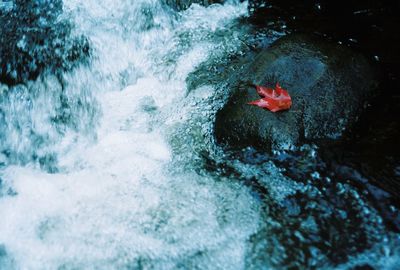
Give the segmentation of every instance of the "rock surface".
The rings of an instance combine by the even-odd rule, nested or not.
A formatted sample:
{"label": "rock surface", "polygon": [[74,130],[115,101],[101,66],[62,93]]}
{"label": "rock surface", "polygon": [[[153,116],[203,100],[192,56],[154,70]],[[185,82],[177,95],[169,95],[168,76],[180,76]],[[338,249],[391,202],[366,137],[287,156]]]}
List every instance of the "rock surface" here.
{"label": "rock surface", "polygon": [[[229,84],[234,90],[226,105],[217,113],[215,125],[215,133],[218,142],[224,143],[234,148],[253,146],[267,150],[287,148],[300,142],[331,138],[332,139],[340,138],[344,131],[356,122],[366,102],[376,87],[373,69],[364,57],[344,47],[304,35],[292,34],[280,39],[257,55],[252,63],[240,74],[234,74],[231,78]],[[278,81],[282,87],[288,90],[292,98],[293,104],[291,110],[274,113],[246,104],[259,98],[252,84],[272,86]]]}
{"label": "rock surface", "polygon": [[89,41],[84,37],[71,37],[72,26],[68,21],[59,19],[62,12],[62,0],[56,0],[55,1],[45,0],[41,1],[37,0],[31,1],[17,0],[0,6],[0,83],[4,83],[8,85],[12,85],[36,79],[39,75],[47,70],[57,73],[58,70],[64,71],[72,68],[84,58],[88,57],[90,53]]}

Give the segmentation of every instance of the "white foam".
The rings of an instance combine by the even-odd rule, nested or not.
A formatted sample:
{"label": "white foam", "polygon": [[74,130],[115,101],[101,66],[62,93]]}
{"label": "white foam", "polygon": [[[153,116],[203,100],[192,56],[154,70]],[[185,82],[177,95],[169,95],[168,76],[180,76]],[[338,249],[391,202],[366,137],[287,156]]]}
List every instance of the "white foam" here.
{"label": "white foam", "polygon": [[[31,164],[23,166],[10,166],[1,171],[4,185],[11,187],[17,195],[0,197],[0,245],[4,245],[7,255],[17,269],[118,269],[142,266],[146,268],[169,269],[198,267],[205,268],[235,269],[244,268],[248,239],[257,229],[259,222],[258,203],[243,185],[221,181],[216,182],[211,176],[201,176],[190,170],[174,170],[179,163],[171,165],[174,155],[186,154],[172,152],[169,142],[170,128],[188,118],[187,112],[193,110],[185,99],[185,80],[187,75],[211,53],[215,53],[215,48],[223,49],[220,44],[212,44],[212,32],[227,28],[232,19],[246,11],[245,4],[205,7],[196,6],[181,15],[179,24],[158,1],[64,1],[66,14],[76,22],[76,34],[86,34],[94,47],[94,59],[90,68],[82,67],[65,76],[68,96],[82,95],[88,91],[93,95],[84,99],[93,106],[99,121],[87,127],[88,132],[65,130],[62,134],[54,133],[54,138],[48,148],[57,154],[59,172],[50,174]],[[205,41],[201,43],[196,35],[197,45],[185,46],[193,40],[179,40],[178,35],[195,29],[197,24],[201,26]],[[36,115],[34,110],[29,119],[34,119],[34,125],[52,131],[47,113]],[[152,12],[154,27],[144,31],[137,24],[143,24],[143,7]],[[205,88],[189,98],[204,99],[212,95],[212,89]],[[51,98],[41,104],[35,103],[40,113],[51,105]],[[165,64],[163,60],[174,54],[174,49],[181,53]],[[83,115],[89,114],[77,103],[75,109]],[[125,83],[121,81],[122,74],[128,74]],[[83,130],[88,117],[81,120]],[[171,48],[170,42],[179,47]],[[55,108],[49,107],[51,113]]]}

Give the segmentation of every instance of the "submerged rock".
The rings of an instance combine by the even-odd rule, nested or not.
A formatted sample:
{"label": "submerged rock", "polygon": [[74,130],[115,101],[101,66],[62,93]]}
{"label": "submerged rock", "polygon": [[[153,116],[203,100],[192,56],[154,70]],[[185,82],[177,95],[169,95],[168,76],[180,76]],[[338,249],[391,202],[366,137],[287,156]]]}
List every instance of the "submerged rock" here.
{"label": "submerged rock", "polygon": [[[330,138],[335,139],[341,137],[344,131],[356,122],[366,102],[376,87],[373,69],[362,55],[356,53],[345,47],[303,35],[293,34],[280,39],[257,55],[252,63],[240,74],[234,74],[231,78],[229,84],[234,90],[226,105],[217,113],[215,125],[215,132],[217,140],[234,148],[239,147],[253,146],[265,149],[277,149],[286,148],[304,141]],[[259,98],[252,84],[272,86],[278,81],[282,87],[288,90],[292,98],[293,104],[291,110],[275,113],[246,104]]]}
{"label": "submerged rock", "polygon": [[178,10],[183,10],[189,8],[191,4],[195,3],[200,4],[206,6],[216,3],[222,3],[225,1],[223,0],[165,0],[168,5]]}
{"label": "submerged rock", "polygon": [[88,40],[84,36],[76,37],[72,37],[72,25],[67,21],[60,18],[62,11],[62,1],[38,0],[31,1],[17,0],[1,6],[0,7],[0,83],[4,83],[8,85],[12,85],[36,79],[42,73],[47,70],[53,73],[68,70],[72,68],[83,59],[89,56],[90,49]]}

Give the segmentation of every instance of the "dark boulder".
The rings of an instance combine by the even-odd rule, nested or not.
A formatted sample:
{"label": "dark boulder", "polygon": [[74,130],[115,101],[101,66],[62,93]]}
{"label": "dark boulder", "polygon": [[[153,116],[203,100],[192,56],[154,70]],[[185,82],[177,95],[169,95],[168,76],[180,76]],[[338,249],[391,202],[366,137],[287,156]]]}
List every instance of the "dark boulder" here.
{"label": "dark boulder", "polygon": [[195,3],[200,4],[206,6],[216,3],[222,3],[225,1],[223,0],[165,0],[167,4],[175,9],[180,10],[184,10],[190,7],[191,4]]}
{"label": "dark boulder", "polygon": [[0,82],[8,85],[12,85],[36,79],[42,72],[49,71],[54,73],[71,69],[83,59],[87,59],[90,53],[89,41],[84,36],[72,37],[72,25],[68,21],[59,19],[62,12],[62,0],[34,0],[30,1],[22,0],[8,1],[6,5],[0,5]]}
{"label": "dark boulder", "polygon": [[[363,56],[352,51],[345,47],[303,35],[293,34],[282,38],[258,54],[250,65],[240,75],[235,74],[231,78],[229,84],[234,90],[226,105],[216,114],[215,131],[217,141],[235,148],[253,146],[268,150],[286,148],[301,142],[340,138],[345,130],[352,126],[357,120],[368,99],[376,88],[376,83],[373,69]],[[252,84],[266,85],[273,86],[277,81],[288,90],[292,98],[293,104],[291,110],[274,113],[246,104],[259,98]]]}

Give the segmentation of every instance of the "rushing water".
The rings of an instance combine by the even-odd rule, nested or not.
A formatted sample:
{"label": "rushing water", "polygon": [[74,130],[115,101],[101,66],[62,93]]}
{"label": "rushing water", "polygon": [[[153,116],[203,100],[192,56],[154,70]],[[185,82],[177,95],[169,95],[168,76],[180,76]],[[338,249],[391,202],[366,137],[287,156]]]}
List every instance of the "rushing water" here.
{"label": "rushing water", "polygon": [[[238,17],[246,15],[246,3],[232,2],[207,8],[196,5],[179,14],[157,0],[64,0],[64,12],[60,16],[74,24],[72,35],[88,37],[92,51],[89,63],[80,65],[60,76],[44,73],[37,80],[11,87],[1,86],[0,93],[0,247],[0,269],[211,269],[276,268],[304,262],[300,249],[310,249],[308,264],[330,267],[333,259],[319,244],[289,242],[292,233],[302,242],[299,226],[315,232],[321,224],[305,217],[297,226],[269,209],[274,206],[291,204],[285,197],[302,192],[319,192],[305,184],[292,181],[270,162],[264,162],[262,167],[233,159],[229,163],[241,176],[238,182],[233,175],[204,169],[204,152],[221,162],[225,157],[213,141],[212,128],[215,112],[223,103],[223,93],[211,84],[190,91],[186,88],[186,78],[200,64],[208,60],[239,51],[243,44],[235,29]],[[356,191],[345,185],[339,187],[341,194],[359,210],[361,224],[336,233],[351,238],[352,230],[368,231],[360,237],[369,243],[377,243],[356,250],[348,263],[338,260],[338,267],[351,268],[360,262],[382,267],[394,267],[397,261],[396,236],[386,232],[375,210],[362,200]],[[260,179],[271,203],[266,203],[263,195],[245,181],[254,178]]]}

